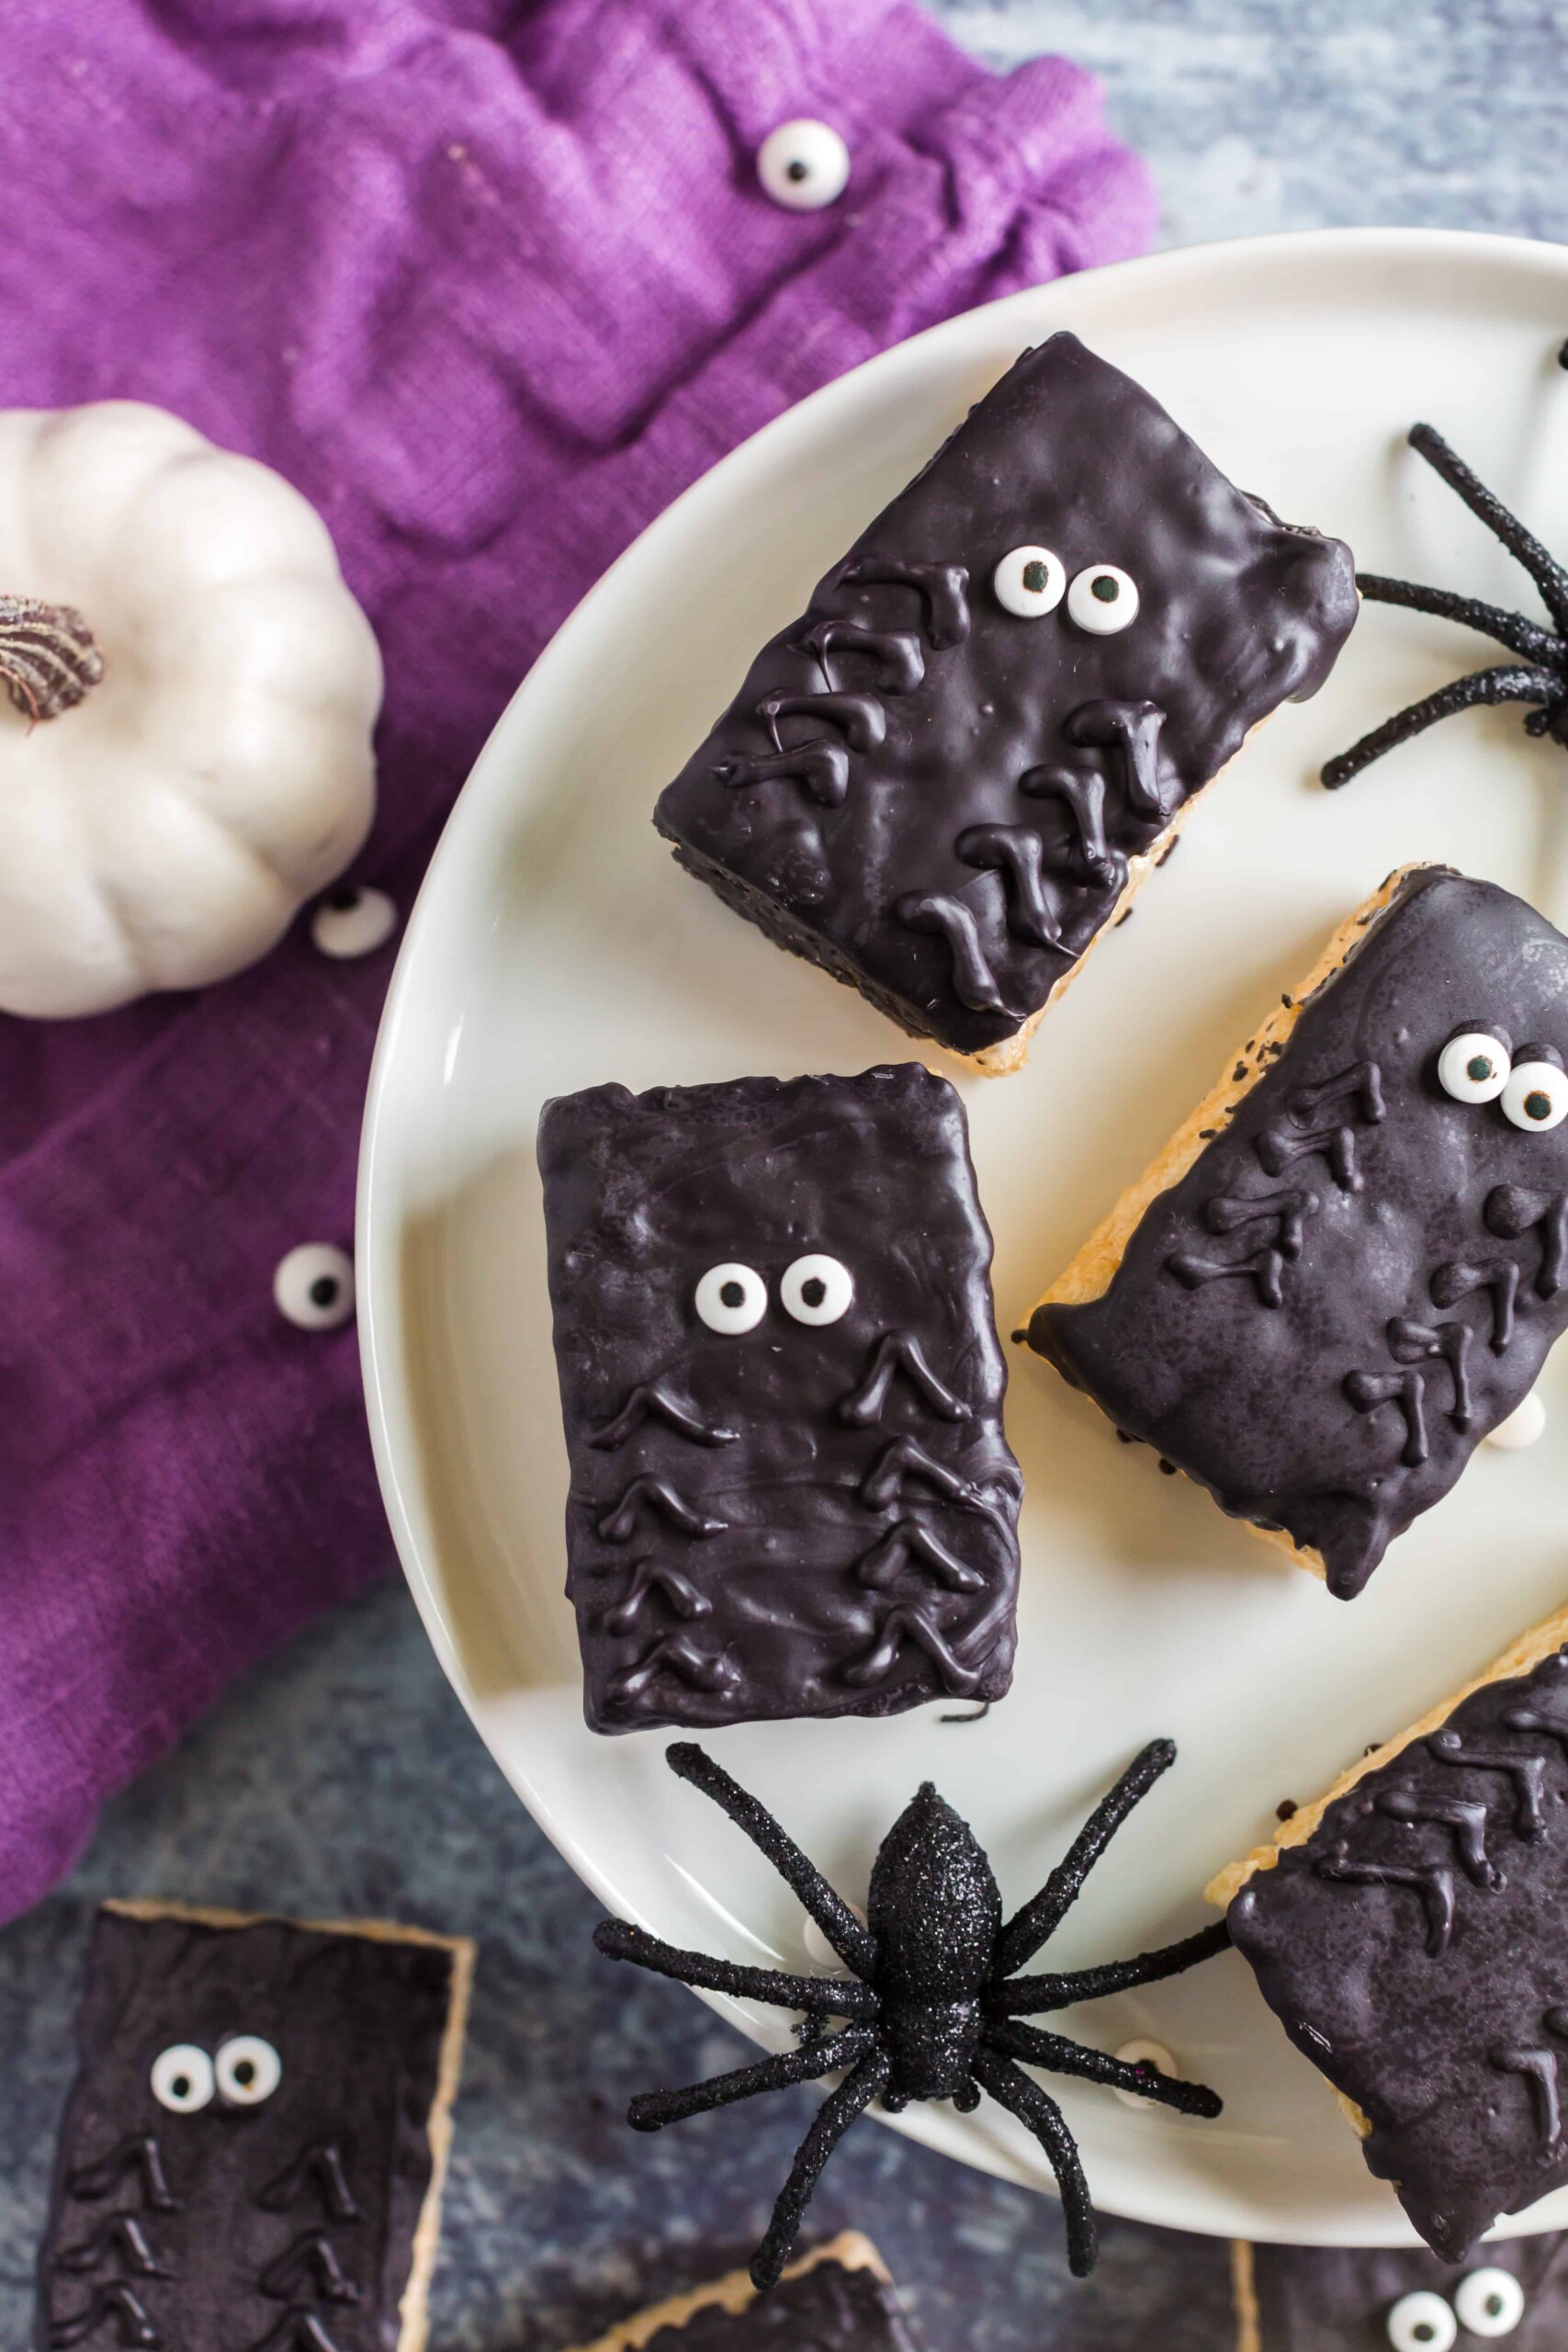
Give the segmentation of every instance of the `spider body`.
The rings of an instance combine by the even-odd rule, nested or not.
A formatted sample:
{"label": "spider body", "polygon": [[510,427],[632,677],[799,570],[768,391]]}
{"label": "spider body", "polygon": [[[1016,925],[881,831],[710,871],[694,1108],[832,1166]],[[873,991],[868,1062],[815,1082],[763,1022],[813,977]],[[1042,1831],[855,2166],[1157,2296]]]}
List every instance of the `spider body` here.
{"label": "spider body", "polygon": [[1045,2152],[1062,2194],[1071,2270],[1085,2276],[1096,2261],[1095,2218],[1076,2146],[1058,2103],[1017,2063],[1102,2083],[1198,2116],[1217,2115],[1222,2102],[1212,2093],[1017,2020],[1166,1978],[1224,1949],[1229,1939],[1223,1922],[1163,1949],[1092,1969],[1021,1977],[1017,1973],[1055,1930],[1116,1828],[1175,1758],[1173,1743],[1156,1740],[1140,1754],[1092,1815],[1041,1891],[1009,1920],[993,1871],[972,1830],[926,1782],[885,1838],[874,1864],[863,1923],[759,1802],[690,1742],[668,1749],[671,1768],[716,1802],[777,1869],[851,1973],[847,1978],[800,1976],[728,1962],[671,1946],[620,1920],[604,1921],[594,1936],[600,1951],[689,1984],[803,2011],[801,2046],[684,2089],[648,2093],[632,2100],[627,2120],[645,2132],[775,2088],[841,2073],[801,2144],[750,2272],[760,2290],[777,2282],[820,2170],[840,2137],[874,2098],[895,2112],[915,2100],[945,2099],[970,2112],[987,2091],[1031,2129]]}
{"label": "spider body", "polygon": [[1441,720],[1464,709],[1516,702],[1534,706],[1523,722],[1528,734],[1548,737],[1568,749],[1568,571],[1472,471],[1429,424],[1417,423],[1407,435],[1411,445],[1518,561],[1535,583],[1551,617],[1551,626],[1451,592],[1369,572],[1357,575],[1361,597],[1454,620],[1505,646],[1517,658],[1462,676],[1399,712],[1325,764],[1321,781],[1337,790],[1382,754]]}
{"label": "spider body", "polygon": [[978,2102],[972,2072],[986,2022],[982,2002],[1001,1924],[1001,1899],[992,1872],[972,1832],[927,1782],[900,1816],[878,1852],[868,1894],[868,1928],[876,1946],[880,2031],[891,2069],[881,2100],[895,2112],[911,2101],[950,2098],[966,2110]]}

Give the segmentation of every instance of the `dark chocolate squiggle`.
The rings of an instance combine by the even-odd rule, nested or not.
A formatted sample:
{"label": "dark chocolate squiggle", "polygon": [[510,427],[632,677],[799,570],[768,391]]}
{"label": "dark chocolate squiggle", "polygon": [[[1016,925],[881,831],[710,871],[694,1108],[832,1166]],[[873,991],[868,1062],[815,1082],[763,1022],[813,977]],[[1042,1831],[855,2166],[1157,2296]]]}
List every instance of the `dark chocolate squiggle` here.
{"label": "dark chocolate squiggle", "polygon": [[[1300,1160],[1322,1155],[1341,1191],[1359,1192],[1361,1179],[1356,1156],[1354,1129],[1358,1124],[1379,1125],[1385,1114],[1378,1066],[1362,1060],[1322,1081],[1296,1089],[1287,1100],[1284,1119],[1264,1127],[1254,1139],[1253,1150],[1265,1173],[1277,1178]],[[1302,1188],[1288,1188],[1277,1193],[1258,1195],[1227,1192],[1210,1196],[1203,1205],[1203,1221],[1209,1231],[1222,1237],[1269,1220],[1277,1227],[1272,1241],[1257,1241],[1250,1255],[1238,1261],[1219,1261],[1187,1250],[1175,1251],[1165,1261],[1169,1271],[1190,1290],[1235,1275],[1253,1279],[1260,1305],[1275,1308],[1282,1304],[1284,1265],[1301,1257],[1306,1219],[1319,1213],[1319,1195]],[[1340,1114],[1324,1120],[1325,1111]]]}

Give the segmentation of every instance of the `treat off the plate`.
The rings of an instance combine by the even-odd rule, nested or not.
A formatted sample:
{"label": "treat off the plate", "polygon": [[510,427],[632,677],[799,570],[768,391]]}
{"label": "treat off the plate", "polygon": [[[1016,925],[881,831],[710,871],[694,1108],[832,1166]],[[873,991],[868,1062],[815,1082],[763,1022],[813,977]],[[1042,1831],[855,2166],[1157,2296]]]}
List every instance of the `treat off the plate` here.
{"label": "treat off the plate", "polygon": [[1568,2238],[1550,2233],[1483,2246],[1469,2264],[1446,2264],[1423,2249],[1312,2247],[1237,2243],[1232,2246],[1237,2352],[1472,2352],[1476,2344],[1506,2336],[1510,2352],[1561,2352],[1568,2340]]}
{"label": "treat off the plate", "polygon": [[577,1611],[589,1724],[603,1733],[799,1715],[888,1714],[945,1694],[988,1701],[1008,1690],[1013,1657],[1021,1478],[1001,1426],[1004,1371],[987,1280],[992,1244],[976,1193],[963,1110],[953,1088],[916,1064],[847,1077],[757,1078],[637,1094],[612,1084],[549,1102],[538,1130],[556,1343],[572,1481],[567,1508],[568,1590]]}
{"label": "treat off the plate", "polygon": [[95,1927],[79,2029],[80,2063],[59,2136],[47,2233],[40,2256],[36,2352],[104,2345],[192,2352],[422,2352],[472,1959],[468,1943],[380,1923],[321,1926],[129,1902],[105,1905]]}
{"label": "treat off the plate", "polygon": [[733,703],[659,802],[655,820],[683,865],[775,941],[852,985],[895,1021],[994,1073],[1019,1067],[1036,1021],[1167,844],[1190,801],[1281,700],[1311,695],[1325,677],[1356,616],[1352,558],[1342,543],[1287,525],[1228,481],[1147,392],[1064,332],[1022,356],[816,588],[807,610],[761,650]]}
{"label": "treat off the plate", "polygon": [[632,2315],[587,2347],[585,2352],[917,2352],[917,2338],[905,2317],[877,2251],[859,2232],[846,2231],[788,2267],[764,2299],[745,2271],[733,2272]]}
{"label": "treat off the plate", "polygon": [[1285,1544],[1342,1599],[1360,1592],[1393,1539],[1451,1489],[1479,1442],[1520,1407],[1568,1317],[1568,941],[1529,906],[1494,885],[1427,865],[1399,872],[1336,933],[1319,964],[1241,1046],[1214,1088],[1034,1308],[1028,1340],[1117,1424],[1206,1487],[1223,1509]]}
{"label": "treat off the plate", "polygon": [[1287,2033],[1342,2096],[1372,2174],[1392,2182],[1416,2231],[1445,2261],[1462,2262],[1486,2228],[1568,2182],[1564,2111],[1568,2073],[1568,1612],[1561,1612],[1499,1657],[1480,1679],[1344,1773],[1322,1800],[1296,1811],[1269,1844],[1219,1875],[1208,1890]]}

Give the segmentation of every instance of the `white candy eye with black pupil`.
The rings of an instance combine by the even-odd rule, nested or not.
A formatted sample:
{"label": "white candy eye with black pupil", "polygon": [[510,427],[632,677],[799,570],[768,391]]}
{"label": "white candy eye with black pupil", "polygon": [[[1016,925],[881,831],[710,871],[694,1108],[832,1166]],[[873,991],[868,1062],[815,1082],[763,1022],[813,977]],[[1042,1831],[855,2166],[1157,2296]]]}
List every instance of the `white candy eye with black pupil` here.
{"label": "white candy eye with black pupil", "polygon": [[1387,2313],[1386,2333],[1395,2352],[1450,2352],[1457,2340],[1458,2325],[1453,2310],[1441,2296],[1430,2290],[1417,2290],[1402,2297]]}
{"label": "white candy eye with black pupil", "polygon": [[993,575],[994,593],[1004,610],[1018,617],[1033,618],[1046,616],[1061,603],[1066,587],[1065,568],[1054,551],[1040,546],[1024,546],[1012,549],[1001,559]]}
{"label": "white candy eye with black pupil", "polygon": [[830,125],[814,119],[797,119],[780,125],[762,141],[755,159],[758,177],[762,189],[774,203],[785,209],[803,211],[825,209],[840,197],[850,178],[851,154],[842,135]]}
{"label": "white candy eye with black pupil", "polygon": [[853,1283],[850,1272],[838,1260],[826,1254],[815,1253],[801,1257],[789,1266],[780,1283],[780,1299],[787,1313],[798,1323],[813,1326],[829,1325],[843,1317],[853,1299]]}
{"label": "white candy eye with black pupil", "polygon": [[215,2095],[214,2064],[206,2051],[196,2045],[173,2045],[160,2053],[152,2064],[150,2080],[153,2096],[164,2108],[176,2114],[196,2113],[209,2105]]}
{"label": "white candy eye with black pupil", "polygon": [[1526,2299],[1520,2281],[1514,2274],[1497,2267],[1485,2267],[1468,2274],[1454,2290],[1454,2308],[1461,2324],[1472,2335],[1486,2339],[1500,2338],[1515,2332],[1525,2313]]}
{"label": "white candy eye with black pupil", "polygon": [[1140,604],[1139,590],[1130,575],[1115,565],[1100,563],[1078,571],[1067,591],[1066,603],[1069,618],[1085,633],[1105,636],[1120,633],[1136,619]]}
{"label": "white candy eye with black pupil", "polygon": [[738,1262],[723,1262],[709,1269],[697,1283],[694,1303],[700,1320],[711,1330],[727,1335],[739,1335],[755,1328],[767,1309],[767,1289],[761,1278],[752,1268]]}
{"label": "white candy eye with black pupil", "polygon": [[1557,1126],[1568,1114],[1568,1075],[1555,1064],[1543,1060],[1525,1060],[1515,1065],[1501,1093],[1502,1108],[1508,1120],[1518,1128],[1531,1132],[1546,1132]]}
{"label": "white candy eye with black pupil", "polygon": [[1439,1057],[1438,1074],[1440,1086],[1452,1100],[1475,1105],[1489,1102],[1501,1096],[1508,1081],[1511,1065],[1509,1052],[1495,1036],[1483,1032],[1465,1032],[1450,1040]]}
{"label": "white candy eye with black pupil", "polygon": [[281,2062],[276,2047],[259,2036],[241,2035],[225,2041],[217,2052],[215,2063],[217,2087],[226,2103],[246,2107],[261,2105],[276,2092],[282,2076]]}
{"label": "white candy eye with black pupil", "polygon": [[342,1327],[355,1313],[354,1261],[345,1251],[329,1243],[305,1243],[288,1251],[275,1270],[273,1288],[276,1306],[288,1322],[303,1330],[326,1331]]}
{"label": "white candy eye with black pupil", "polygon": [[354,959],[373,953],[389,940],[397,927],[397,909],[390,897],[372,888],[342,887],[319,902],[310,921],[310,937],[319,953],[334,960]]}

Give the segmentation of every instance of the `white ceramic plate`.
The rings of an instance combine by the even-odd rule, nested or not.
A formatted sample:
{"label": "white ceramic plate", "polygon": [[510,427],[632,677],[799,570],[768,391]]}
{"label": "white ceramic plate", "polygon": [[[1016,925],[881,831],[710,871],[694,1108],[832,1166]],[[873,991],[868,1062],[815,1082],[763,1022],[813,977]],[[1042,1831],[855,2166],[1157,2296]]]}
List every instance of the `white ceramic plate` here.
{"label": "white ceramic plate", "polygon": [[[957,319],[854,372],[773,424],[682,498],[589,595],[517,692],[462,794],[411,924],[388,1005],[370,1096],[358,1227],[361,1320],[372,1423],[391,1521],[409,1578],[445,1668],[519,1796],[607,1906],[683,1945],[800,1968],[802,1916],[759,1856],[663,1764],[664,1735],[595,1738],[582,1725],[560,1529],[567,1475],[551,1351],[534,1129],[544,1098],[614,1078],[641,1086],[864,1067],[915,1049],[851,992],[775,949],[677,869],[648,820],[654,798],[730,695],[757,645],[800,607],[812,582],[1023,346],[1065,325],[1151,388],[1228,473],[1291,517],[1346,537],[1362,563],[1531,607],[1529,584],[1402,443],[1409,423],[1428,415],[1552,546],[1568,549],[1568,249],[1447,233],[1338,232],[1180,252],[1074,278]],[[892,1721],[742,1726],[707,1743],[857,1899],[879,1837],[926,1776],[976,1825],[1011,1905],[1036,1888],[1087,1809],[1148,1736],[1174,1734],[1180,1761],[1122,1834],[1051,1951],[1064,1967],[1144,1949],[1201,1924],[1201,1885],[1371,1741],[1396,1730],[1568,1595],[1562,1368],[1547,1381],[1551,1432],[1529,1454],[1483,1449],[1456,1492],[1398,1544],[1365,1598],[1345,1606],[1135,1453],[1034,1359],[1015,1351],[1008,1426],[1027,1480],[1018,1680],[986,1722],[956,1727],[934,1706]],[[1264,729],[1196,815],[1181,851],[1043,1027],[1023,1075],[964,1085],[1005,1333],[1345,913],[1402,860],[1440,858],[1513,888],[1568,922],[1568,761],[1522,736],[1517,713],[1454,720],[1333,797],[1313,781],[1321,760],[1407,699],[1490,656],[1454,628],[1369,607],[1327,690]],[[1180,1981],[1087,2009],[1069,2025],[1105,2048],[1147,2034],[1225,2097],[1224,2120],[1200,2125],[1056,2082],[1102,2208],[1173,2226],[1293,2242],[1395,2244],[1410,2237],[1390,2191],[1370,2179],[1325,2085],[1287,2042],[1231,1954]],[[1046,2180],[1034,2143],[987,2101],[974,2117],[918,2106],[898,2128],[1013,2179]],[[1566,2191],[1513,2227],[1568,2223]],[[784,2022],[770,2011],[738,2020],[777,2047]]]}

